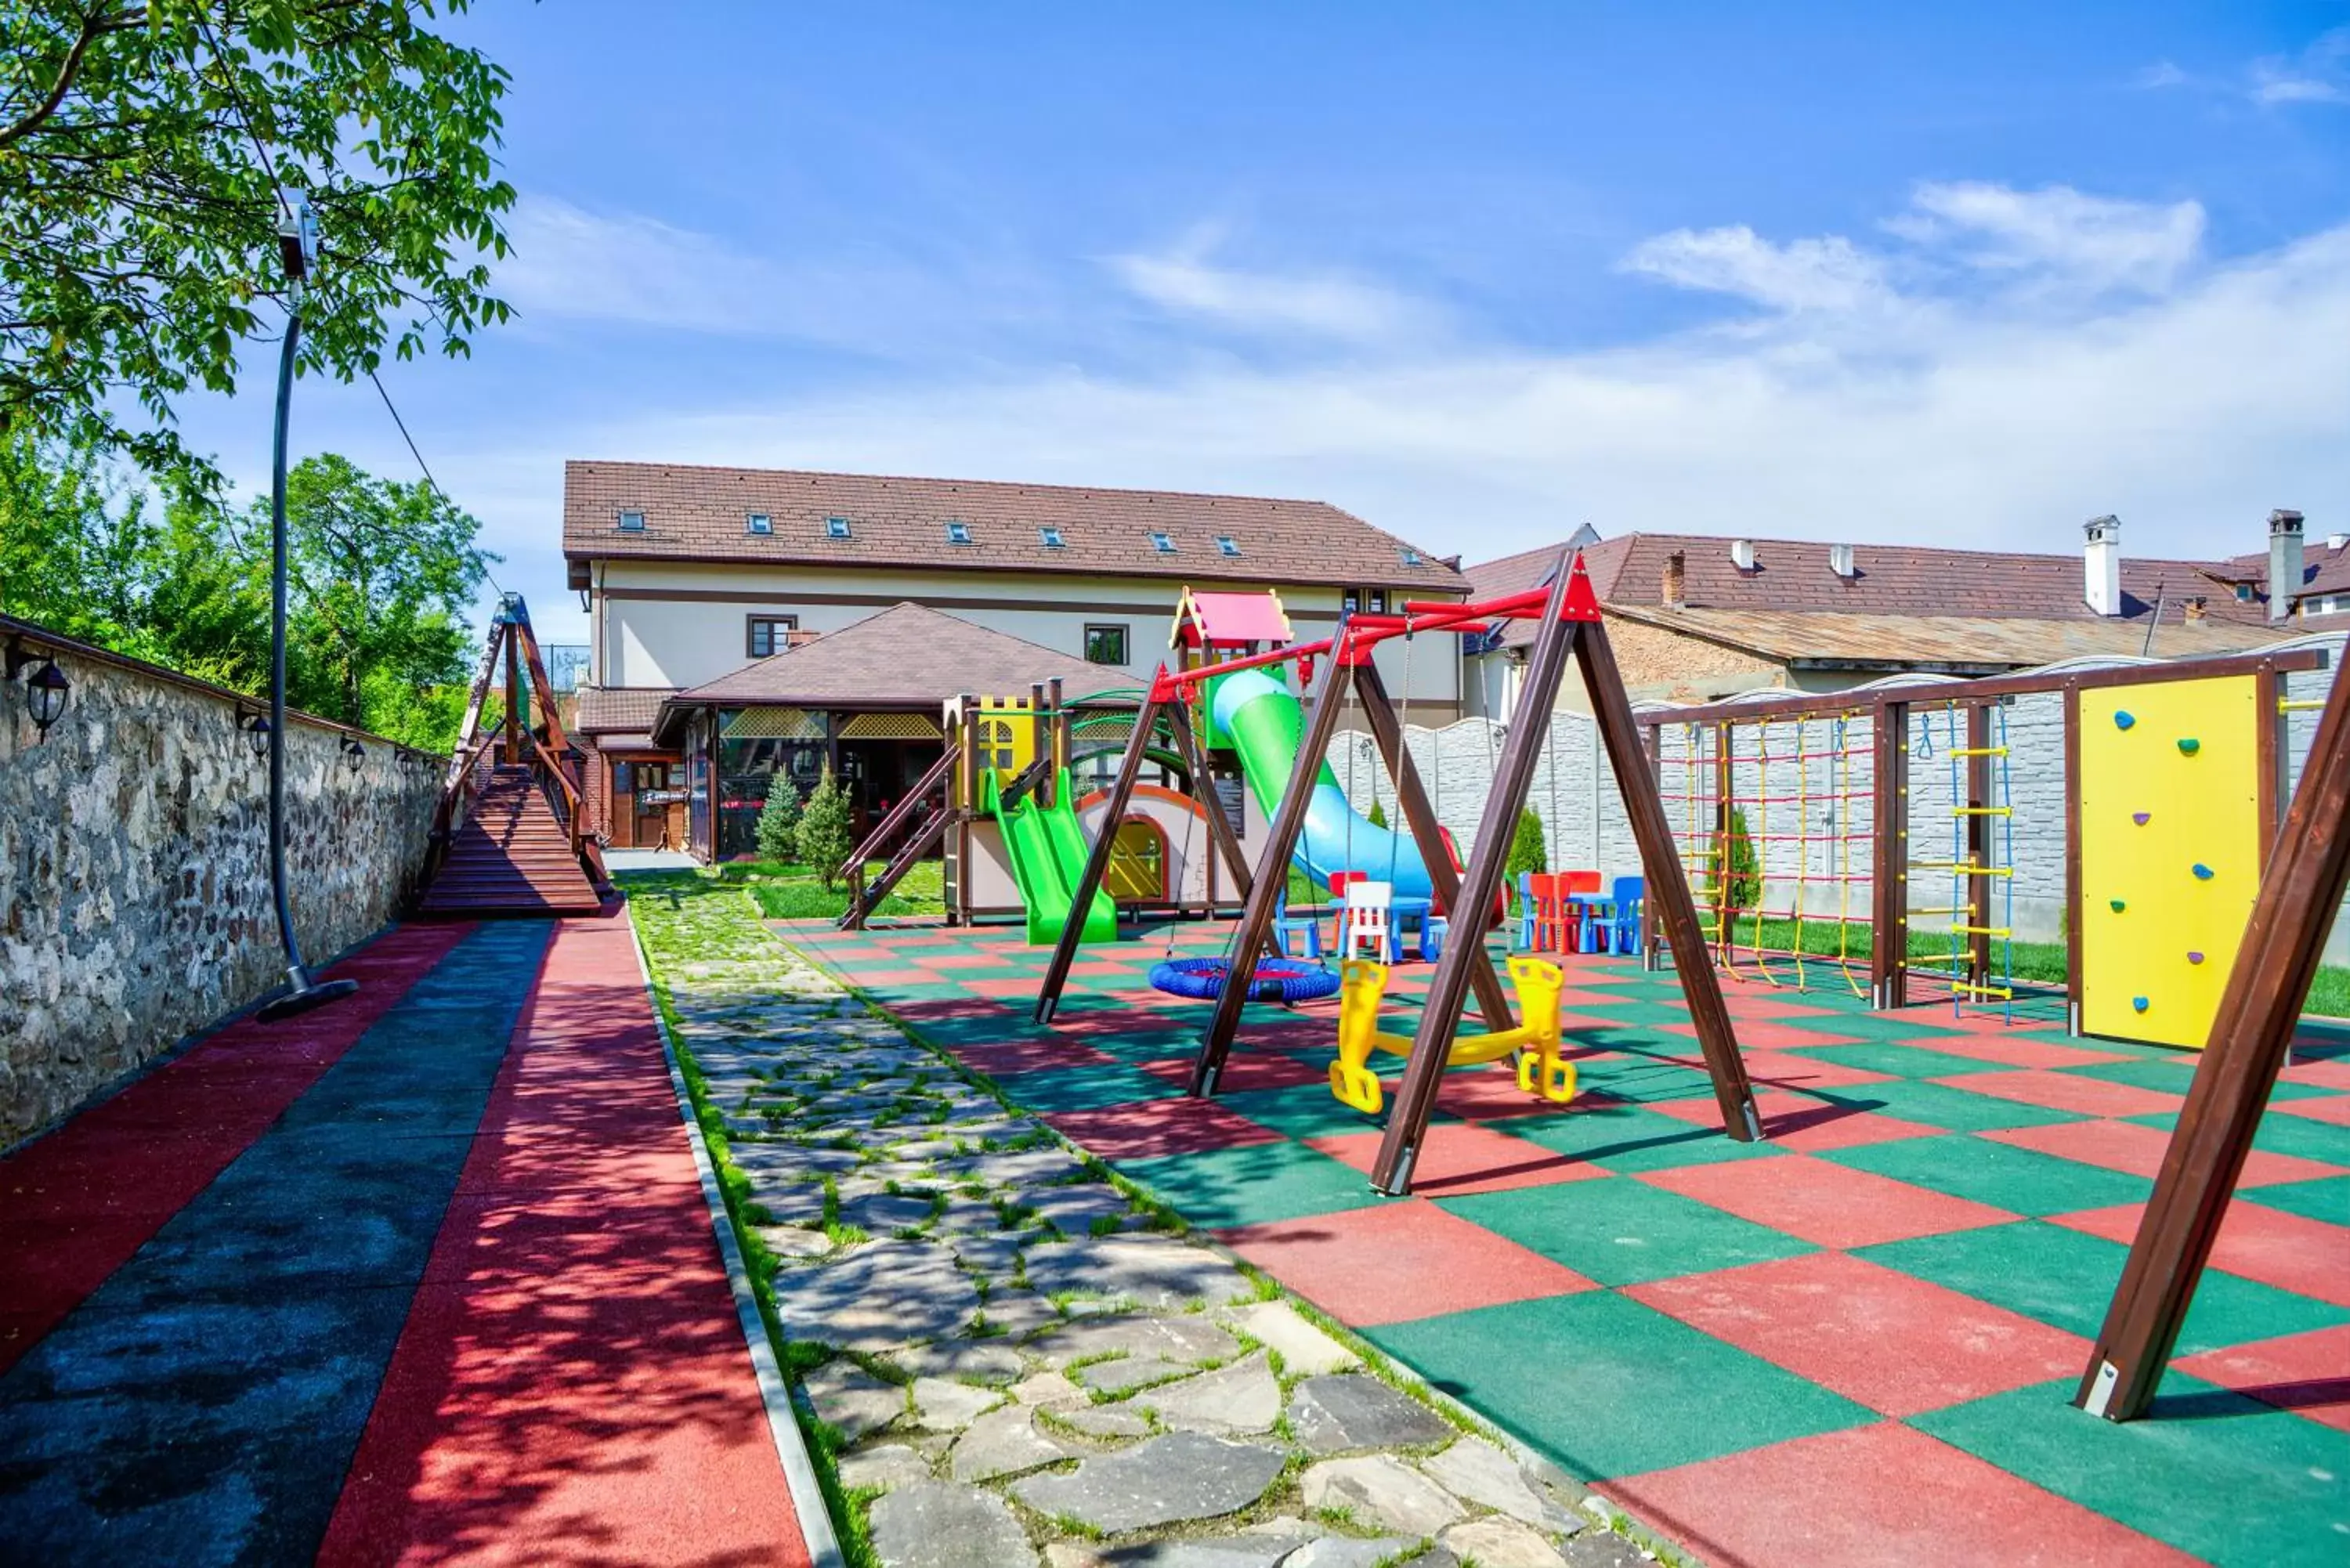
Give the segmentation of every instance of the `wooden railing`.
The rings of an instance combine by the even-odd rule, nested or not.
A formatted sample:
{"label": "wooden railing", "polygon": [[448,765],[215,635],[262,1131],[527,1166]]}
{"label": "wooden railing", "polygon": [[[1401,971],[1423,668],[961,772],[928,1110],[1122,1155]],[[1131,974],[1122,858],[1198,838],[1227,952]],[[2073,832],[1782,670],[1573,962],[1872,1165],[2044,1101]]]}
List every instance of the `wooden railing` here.
{"label": "wooden railing", "polygon": [[[879,822],[834,873],[848,888],[848,905],[837,923],[841,929],[861,929],[870,913],[918,858],[940,839],[951,819],[944,786],[959,754],[951,749],[944,753]],[[865,865],[880,856],[896,837],[937,795],[937,808],[905,846],[890,857],[880,877],[868,889],[865,876]]]}

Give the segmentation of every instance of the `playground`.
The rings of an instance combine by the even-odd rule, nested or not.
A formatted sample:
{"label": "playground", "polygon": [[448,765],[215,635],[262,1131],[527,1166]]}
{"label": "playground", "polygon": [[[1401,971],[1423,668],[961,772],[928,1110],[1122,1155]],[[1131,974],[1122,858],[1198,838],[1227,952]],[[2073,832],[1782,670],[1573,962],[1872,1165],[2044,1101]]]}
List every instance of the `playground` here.
{"label": "playground", "polygon": [[[1764,1123],[1762,1142],[1725,1138],[1677,980],[1623,957],[1566,957],[1562,1020],[1583,1092],[1566,1110],[1520,1093],[1505,1064],[1456,1067],[1444,1075],[1413,1197],[1380,1198],[1368,1184],[1380,1124],[1335,1100],[1328,1081],[1337,1003],[1249,1004],[1221,1094],[1210,1104],[1185,1097],[1204,1002],[1175,1007],[1147,981],[1167,931],[1085,950],[1051,1028],[1027,1017],[1046,957],[1015,929],[843,931],[795,923],[782,933],[915,1033],[1333,1318],[1709,1563],[1760,1564],[2026,1562],[2309,1563],[2339,1562],[2350,1428],[2350,1030],[2313,1021],[2298,1034],[2154,1409],[2128,1425],[2094,1420],[2070,1403],[2195,1066],[2191,1054],[1921,1007],[1885,1015],[1836,989],[1788,997],[1737,986],[1728,997]],[[1408,964],[1388,980],[1387,1004],[1409,1026],[1430,969]],[[1192,924],[1173,930],[1178,953],[1220,951],[1223,932]]]}

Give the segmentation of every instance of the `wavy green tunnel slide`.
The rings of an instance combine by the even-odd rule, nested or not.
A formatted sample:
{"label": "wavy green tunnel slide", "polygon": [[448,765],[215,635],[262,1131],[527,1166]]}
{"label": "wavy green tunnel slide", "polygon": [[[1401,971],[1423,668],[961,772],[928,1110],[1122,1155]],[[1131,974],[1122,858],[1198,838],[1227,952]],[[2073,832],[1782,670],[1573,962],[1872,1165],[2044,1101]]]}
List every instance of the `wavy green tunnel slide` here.
{"label": "wavy green tunnel slide", "polygon": [[[1065,767],[1057,774],[1052,805],[1045,805],[1035,790],[1005,807],[993,772],[983,782],[983,805],[996,819],[1025,909],[1027,940],[1033,946],[1056,942],[1070,914],[1074,894],[1089,850],[1074,809],[1070,774]],[[1098,889],[1085,914],[1081,940],[1089,944],[1116,940],[1116,909],[1108,893]]]}

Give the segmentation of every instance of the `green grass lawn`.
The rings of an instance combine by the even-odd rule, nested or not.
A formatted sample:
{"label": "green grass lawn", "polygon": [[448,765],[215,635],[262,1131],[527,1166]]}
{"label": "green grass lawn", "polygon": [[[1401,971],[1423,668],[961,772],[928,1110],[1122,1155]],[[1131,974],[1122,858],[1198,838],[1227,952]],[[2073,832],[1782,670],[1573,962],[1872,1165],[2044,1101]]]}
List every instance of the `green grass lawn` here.
{"label": "green grass lawn", "polygon": [[[843,883],[827,891],[813,868],[797,863],[730,862],[706,874],[719,881],[745,887],[767,919],[835,919],[847,909],[847,890]],[[943,915],[943,863],[935,859],[917,862],[874,911],[877,918]],[[868,878],[879,876],[886,866],[876,860],[866,867]]]}

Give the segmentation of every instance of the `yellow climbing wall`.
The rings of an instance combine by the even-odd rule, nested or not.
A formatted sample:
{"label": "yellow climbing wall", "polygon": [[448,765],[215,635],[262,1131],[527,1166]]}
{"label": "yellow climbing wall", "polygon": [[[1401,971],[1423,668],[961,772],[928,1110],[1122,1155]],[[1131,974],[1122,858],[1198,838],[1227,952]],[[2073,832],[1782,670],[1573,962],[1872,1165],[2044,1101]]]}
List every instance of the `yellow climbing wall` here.
{"label": "yellow climbing wall", "polygon": [[2086,690],[2081,693],[2079,715],[2083,1026],[2085,1033],[2202,1049],[2259,888],[2259,709],[2254,680],[2248,676]]}

